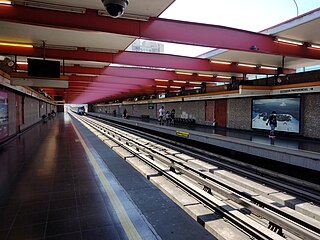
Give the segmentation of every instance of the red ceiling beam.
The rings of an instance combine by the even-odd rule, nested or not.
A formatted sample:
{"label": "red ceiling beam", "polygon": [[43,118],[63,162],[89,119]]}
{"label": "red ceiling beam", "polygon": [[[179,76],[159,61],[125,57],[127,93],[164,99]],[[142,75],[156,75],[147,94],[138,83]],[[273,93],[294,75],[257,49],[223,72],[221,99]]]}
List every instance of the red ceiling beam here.
{"label": "red ceiling beam", "polygon": [[[113,67],[109,66],[104,68],[86,67],[76,65],[74,66],[69,66],[61,67],[61,74],[64,70],[65,73],[80,74],[89,74],[98,75],[113,76],[129,78],[140,79],[161,79],[172,80],[195,81],[199,81],[203,82],[208,81],[219,81],[219,79],[201,76],[196,75],[198,74],[188,75],[184,75],[178,74],[174,71],[162,70],[148,69],[144,68],[124,67]],[[23,64],[19,64],[17,69],[27,71],[27,65]],[[292,70],[286,69],[287,72]]]}
{"label": "red ceiling beam", "polygon": [[113,76],[106,76],[103,75],[95,77],[83,76],[70,76],[69,78],[69,82],[91,82],[92,84],[96,83],[101,84],[108,84],[112,83],[120,85],[128,85],[128,87],[139,85],[152,85],[156,82],[152,79],[147,79],[133,78],[129,78]]}
{"label": "red ceiling beam", "polygon": [[[320,59],[320,55],[317,50],[309,49],[306,45],[302,46],[296,46],[275,42],[273,36],[221,26],[196,23],[156,18],[151,18],[147,22],[124,19],[117,19],[98,16],[96,10],[87,9],[85,14],[77,14],[73,13],[32,8],[16,5],[12,6],[0,6],[0,20],[41,26],[89,31],[96,31],[112,33],[154,40],[193,45],[235,50],[256,52],[270,54],[303,58]],[[260,49],[257,51],[249,48],[253,45]]]}
{"label": "red ceiling beam", "polygon": [[[262,69],[258,68],[238,66],[236,63],[230,65],[226,65],[214,63],[210,63],[208,59],[203,59],[165,54],[133,52],[123,51],[117,53],[91,52],[81,48],[77,50],[68,50],[46,49],[46,57],[56,59],[74,60],[91,61],[122,64],[127,65],[156,67],[160,68],[179,69],[194,71],[224,72],[252,74],[276,74],[275,70]],[[31,57],[36,57],[43,58],[43,48],[29,48],[5,46],[0,46],[0,53],[4,54]],[[293,69],[285,69],[285,73],[292,73]]]}

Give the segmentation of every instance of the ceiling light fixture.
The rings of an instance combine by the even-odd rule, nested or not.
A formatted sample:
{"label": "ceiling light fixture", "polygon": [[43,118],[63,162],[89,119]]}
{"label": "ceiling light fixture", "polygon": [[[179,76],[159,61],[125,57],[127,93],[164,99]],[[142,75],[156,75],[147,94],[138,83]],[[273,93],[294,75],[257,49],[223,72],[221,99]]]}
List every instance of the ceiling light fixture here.
{"label": "ceiling light fixture", "polygon": [[303,45],[303,42],[293,40],[289,39],[281,38],[277,37],[276,36],[275,41],[282,43],[286,43],[288,44],[299,45],[299,46]]}
{"label": "ceiling light fixture", "polygon": [[201,82],[188,82],[191,84],[201,85],[203,83]]}
{"label": "ceiling light fixture", "polygon": [[314,44],[310,44],[309,47],[310,48],[320,49],[320,45]]}
{"label": "ceiling light fixture", "polygon": [[200,77],[210,77],[210,78],[214,77],[214,75],[210,74],[196,74]]}
{"label": "ceiling light fixture", "polygon": [[18,61],[17,64],[20,65],[27,65],[29,63],[25,62]]}
{"label": "ceiling light fixture", "polygon": [[229,65],[232,63],[230,62],[222,61],[210,60],[211,63],[221,64],[225,65]]}
{"label": "ceiling light fixture", "polygon": [[247,67],[251,67],[256,68],[257,66],[252,64],[248,64],[238,63],[238,66]]}
{"label": "ceiling light fixture", "polygon": [[170,86],[170,88],[180,89],[182,87],[180,86]]}
{"label": "ceiling light fixture", "polygon": [[174,80],[172,81],[175,83],[186,83],[186,81]]}
{"label": "ceiling light fixture", "polygon": [[113,53],[117,53],[120,51],[115,49],[98,48],[93,48],[87,47],[89,48],[85,48],[85,51],[92,52],[102,52]]}
{"label": "ceiling light fixture", "polygon": [[157,85],[155,86],[158,88],[167,88],[167,86]]}
{"label": "ceiling light fixture", "polygon": [[19,47],[32,48],[33,48],[33,45],[31,44],[15,43],[7,42],[0,42],[0,45],[5,46]]}
{"label": "ceiling light fixture", "polygon": [[229,76],[224,76],[218,75],[217,78],[226,79],[231,79],[231,77]]}
{"label": "ceiling light fixture", "polygon": [[[56,45],[46,44],[45,47],[47,49],[54,49],[63,50],[76,51],[78,48],[74,46],[68,46],[60,45]],[[32,45],[35,47],[42,48],[43,48],[43,43],[36,43]]]}
{"label": "ceiling light fixture", "polygon": [[0,4],[11,5],[12,5],[12,2],[8,0],[0,0]]}
{"label": "ceiling light fixture", "polygon": [[78,73],[74,75],[79,76],[92,77],[97,77],[101,75],[92,74]]}
{"label": "ceiling light fixture", "polygon": [[85,10],[87,9],[78,7],[62,5],[47,3],[32,1],[25,1],[24,0],[23,5],[29,7],[45,9],[50,10],[54,10],[59,11],[76,13],[83,14],[87,11]]}
{"label": "ceiling light fixture", "polygon": [[277,70],[277,67],[264,66],[260,66],[260,69],[273,70]]}
{"label": "ceiling light fixture", "polygon": [[183,72],[177,71],[174,73],[181,75],[189,75],[189,76],[193,75],[193,73],[187,72]]}
{"label": "ceiling light fixture", "polygon": [[155,81],[160,82],[168,82],[170,80],[158,79],[154,79]]}

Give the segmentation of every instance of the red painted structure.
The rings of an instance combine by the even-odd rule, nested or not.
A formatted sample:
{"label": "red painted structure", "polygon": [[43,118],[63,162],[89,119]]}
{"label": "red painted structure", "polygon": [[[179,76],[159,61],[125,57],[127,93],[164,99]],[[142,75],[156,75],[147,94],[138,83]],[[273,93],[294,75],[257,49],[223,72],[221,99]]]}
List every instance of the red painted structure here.
{"label": "red painted structure", "polygon": [[253,44],[259,48],[258,52],[262,53],[303,58],[320,59],[319,51],[307,47],[307,45],[299,46],[275,42],[273,36],[242,30],[220,26],[180,21],[156,18],[151,18],[147,21],[143,21],[123,19],[116,19],[97,15],[97,10],[87,9],[85,14],[72,13],[42,9],[37,9],[16,5],[11,7],[5,6],[0,6],[0,20],[41,26],[89,31],[87,30],[113,33],[147,39],[176,43],[187,44],[217,48],[256,52],[258,51],[250,49]]}

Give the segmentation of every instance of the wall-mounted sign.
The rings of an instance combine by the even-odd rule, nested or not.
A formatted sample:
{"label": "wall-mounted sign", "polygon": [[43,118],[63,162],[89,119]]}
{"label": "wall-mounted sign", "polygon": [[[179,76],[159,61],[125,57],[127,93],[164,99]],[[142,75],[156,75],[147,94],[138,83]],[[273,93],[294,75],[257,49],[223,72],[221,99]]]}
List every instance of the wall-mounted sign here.
{"label": "wall-mounted sign", "polygon": [[264,129],[269,130],[270,126],[266,124],[269,117],[273,110],[276,112],[277,120],[277,124],[276,131],[299,133],[300,127],[300,98],[268,98],[264,99],[253,99],[252,104],[252,128],[259,129]]}

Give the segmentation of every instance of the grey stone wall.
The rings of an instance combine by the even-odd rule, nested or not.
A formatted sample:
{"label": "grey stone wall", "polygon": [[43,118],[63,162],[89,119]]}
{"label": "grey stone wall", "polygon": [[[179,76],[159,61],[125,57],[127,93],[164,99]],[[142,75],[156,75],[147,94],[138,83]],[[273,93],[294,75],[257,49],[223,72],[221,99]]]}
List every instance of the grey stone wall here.
{"label": "grey stone wall", "polygon": [[40,102],[40,115],[42,118],[42,115],[47,115],[47,109],[46,104],[48,104],[44,102]]}
{"label": "grey stone wall", "polygon": [[137,117],[141,117],[141,115],[148,115],[151,117],[149,118],[156,119],[157,117],[157,104],[153,104],[154,109],[149,109],[148,104],[137,104],[132,106],[132,114],[130,115]]}
{"label": "grey stone wall", "polygon": [[[35,123],[41,119],[39,115],[39,100],[29,97],[26,96],[24,102],[24,124],[22,124],[21,129],[21,130],[26,128],[30,126]],[[50,108],[46,106],[48,110]]]}
{"label": "grey stone wall", "polygon": [[16,132],[16,103],[15,94],[12,92],[8,92],[8,100],[9,122],[9,136],[14,135]]}
{"label": "grey stone wall", "polygon": [[301,103],[301,122],[302,126],[301,130],[301,134],[306,137],[316,138],[320,138],[320,126],[319,128],[320,122],[319,118],[320,112],[320,94],[305,94],[307,95],[303,95]]}
{"label": "grey stone wall", "polygon": [[250,98],[239,98],[235,99],[228,99],[228,120],[227,127],[230,128],[246,130],[251,130],[251,103],[252,99]]}
{"label": "grey stone wall", "polygon": [[141,104],[133,105],[132,110],[132,116],[139,117],[142,115],[148,115],[153,119],[157,119],[158,117],[158,112],[162,105],[163,106],[164,106],[165,111],[167,111],[171,112],[172,109],[175,109],[176,113],[175,116],[178,117],[190,118],[194,118],[196,119],[196,123],[201,124],[205,124],[205,101],[197,101],[193,102],[184,102],[162,103],[158,103],[153,105],[155,109],[150,109],[148,108],[148,104]]}
{"label": "grey stone wall", "polygon": [[205,124],[205,101],[194,101],[190,102],[180,102],[175,104],[177,105],[172,105],[172,108],[170,104],[168,104],[168,109],[169,109],[175,108],[176,112],[176,117],[180,117],[185,118],[183,117],[190,118],[194,118],[195,119],[197,124]]}

